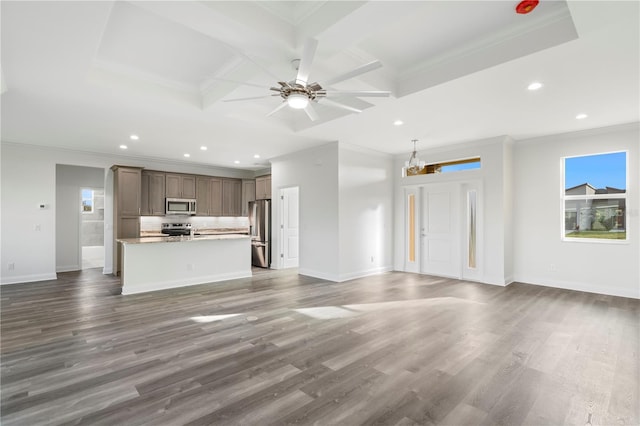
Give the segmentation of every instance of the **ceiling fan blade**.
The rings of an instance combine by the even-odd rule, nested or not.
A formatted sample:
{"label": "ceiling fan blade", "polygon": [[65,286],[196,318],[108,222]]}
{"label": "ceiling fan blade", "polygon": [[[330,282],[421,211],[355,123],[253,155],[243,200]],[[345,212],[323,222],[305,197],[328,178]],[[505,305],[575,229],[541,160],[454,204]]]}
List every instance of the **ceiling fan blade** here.
{"label": "ceiling fan blade", "polygon": [[307,115],[311,120],[311,121],[315,121],[319,119],[319,117],[316,111],[311,104],[310,102],[304,109],[304,110]]}
{"label": "ceiling fan blade", "polygon": [[285,101],[284,100],[281,104],[276,107],[276,108],[266,115],[267,117],[272,115],[276,113],[278,111],[286,106],[287,106],[287,102]]}
{"label": "ceiling fan blade", "polygon": [[368,97],[386,97],[390,96],[390,91],[335,91],[334,90],[326,92],[326,97],[339,96]]}
{"label": "ceiling fan blade", "polygon": [[382,63],[380,61],[376,60],[369,63],[356,68],[350,71],[332,78],[326,81],[324,81],[325,87],[357,76],[371,71],[376,69],[382,67]]}
{"label": "ceiling fan blade", "polygon": [[362,112],[362,110],[343,104],[332,100],[327,98],[323,98],[321,102],[322,103],[332,107],[334,107],[346,110],[352,112],[358,113]]}
{"label": "ceiling fan blade", "polygon": [[266,95],[254,97],[237,98],[233,99],[228,99],[222,101],[224,102],[229,102],[242,101],[259,99],[272,97],[273,96],[280,96],[276,94],[271,94],[273,95]]}
{"label": "ceiling fan blade", "polygon": [[318,43],[317,39],[309,38],[305,43],[301,59],[298,68],[298,72],[296,78],[296,82],[303,85],[307,84],[311,68],[312,63],[314,58]]}

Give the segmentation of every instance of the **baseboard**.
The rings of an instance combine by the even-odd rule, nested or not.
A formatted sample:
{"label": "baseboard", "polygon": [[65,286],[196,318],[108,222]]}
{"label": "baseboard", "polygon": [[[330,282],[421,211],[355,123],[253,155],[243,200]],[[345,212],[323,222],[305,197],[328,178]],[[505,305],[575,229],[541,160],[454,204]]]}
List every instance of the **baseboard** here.
{"label": "baseboard", "polygon": [[56,267],[56,272],[67,272],[78,271],[82,269],[79,265],[68,265],[64,266]]}
{"label": "baseboard", "polygon": [[640,299],[640,289],[629,289],[606,287],[578,282],[555,280],[550,280],[546,278],[526,277],[516,277],[516,282],[541,286],[556,288],[600,294],[627,298]]}
{"label": "baseboard", "polygon": [[379,267],[367,270],[360,271],[343,274],[340,274],[339,281],[340,282],[361,278],[369,276],[375,275],[386,272],[389,272],[393,270],[392,266],[382,266],[384,267]]}
{"label": "baseboard", "polygon": [[339,276],[318,271],[316,271],[304,268],[299,268],[298,270],[298,274],[334,282],[339,282]]}
{"label": "baseboard", "polygon": [[149,283],[135,285],[135,287],[127,286],[125,282],[122,287],[122,295],[128,295],[148,292],[189,286],[230,280],[242,278],[249,278],[253,275],[250,270],[247,272],[242,272],[222,274],[200,277],[184,280],[156,281]]}
{"label": "baseboard", "polygon": [[0,285],[13,284],[17,284],[22,283],[43,281],[56,280],[58,275],[54,273],[52,274],[48,274],[36,274],[19,276],[7,277],[3,277]]}
{"label": "baseboard", "polygon": [[485,275],[482,279],[482,280],[477,281],[482,283],[487,284],[505,287],[506,286],[513,282],[513,278],[508,278],[496,276],[487,276]]}

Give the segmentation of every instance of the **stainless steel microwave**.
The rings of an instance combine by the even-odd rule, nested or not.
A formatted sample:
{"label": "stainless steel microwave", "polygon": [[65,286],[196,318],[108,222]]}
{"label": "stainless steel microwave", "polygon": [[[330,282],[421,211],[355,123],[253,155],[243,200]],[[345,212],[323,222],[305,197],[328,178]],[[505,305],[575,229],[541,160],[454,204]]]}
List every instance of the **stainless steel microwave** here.
{"label": "stainless steel microwave", "polygon": [[166,205],[165,214],[170,215],[196,215],[196,201],[197,200],[193,199],[166,198]]}

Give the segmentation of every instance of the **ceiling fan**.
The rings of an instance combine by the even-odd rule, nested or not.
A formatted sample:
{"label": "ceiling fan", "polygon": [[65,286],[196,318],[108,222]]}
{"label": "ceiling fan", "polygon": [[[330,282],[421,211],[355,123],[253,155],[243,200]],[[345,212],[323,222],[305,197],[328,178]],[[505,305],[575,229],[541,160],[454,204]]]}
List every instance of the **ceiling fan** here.
{"label": "ceiling fan", "polygon": [[[269,87],[270,91],[277,92],[270,95],[223,100],[225,102],[243,101],[278,96],[282,98],[282,102],[266,116],[270,116],[287,106],[296,109],[302,109],[313,122],[319,118],[313,104],[320,101],[326,105],[358,113],[362,110],[343,104],[330,98],[335,97],[386,97],[390,96],[390,91],[345,91],[326,89],[331,85],[357,76],[381,67],[380,61],[373,61],[358,67],[350,71],[331,78],[323,83],[324,87],[316,82],[309,82],[309,76],[318,43],[316,39],[310,38],[305,43],[301,59],[292,61],[296,65],[297,74],[294,80],[288,81],[283,81],[254,60],[243,54],[243,56],[259,67],[277,82],[280,87]],[[256,84],[223,79],[220,80],[257,87],[263,87]]]}

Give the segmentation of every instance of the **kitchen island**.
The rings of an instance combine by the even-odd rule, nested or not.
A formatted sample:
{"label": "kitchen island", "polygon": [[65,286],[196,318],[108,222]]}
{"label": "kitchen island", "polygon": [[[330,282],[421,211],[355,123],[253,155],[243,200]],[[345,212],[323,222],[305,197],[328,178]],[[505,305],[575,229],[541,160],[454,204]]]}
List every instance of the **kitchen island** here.
{"label": "kitchen island", "polygon": [[122,267],[121,278],[123,295],[173,288],[192,285],[248,277],[252,276],[250,255],[251,249],[249,236],[240,234],[130,238],[117,240],[122,246]]}

